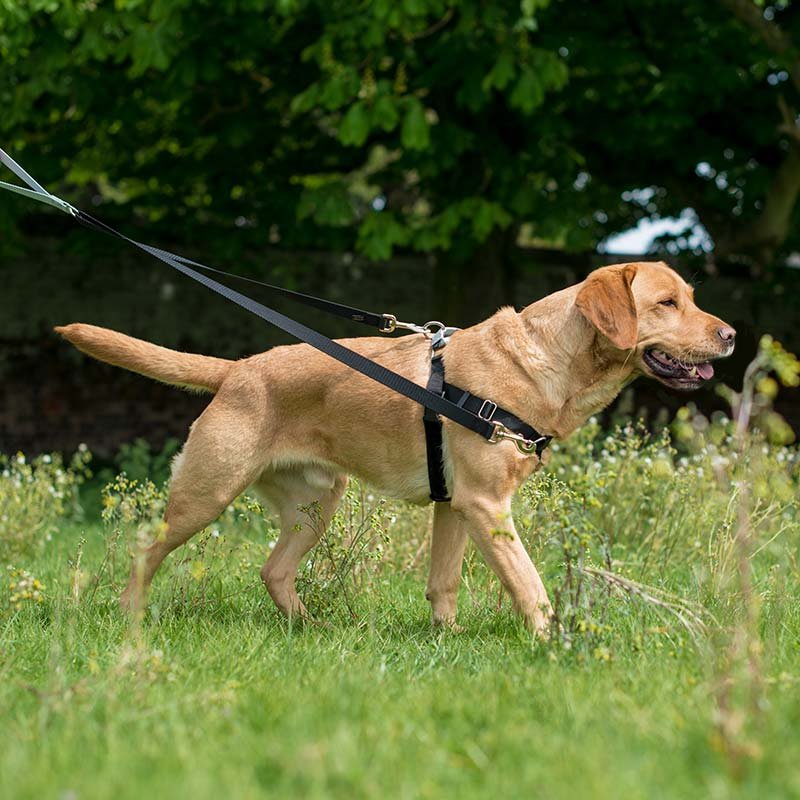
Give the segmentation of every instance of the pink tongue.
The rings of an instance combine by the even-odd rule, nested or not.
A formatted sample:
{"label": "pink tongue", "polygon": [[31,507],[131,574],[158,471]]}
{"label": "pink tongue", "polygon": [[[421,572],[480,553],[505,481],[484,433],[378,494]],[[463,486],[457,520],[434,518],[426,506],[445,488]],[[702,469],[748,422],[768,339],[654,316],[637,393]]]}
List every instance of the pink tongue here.
{"label": "pink tongue", "polygon": [[696,365],[698,374],[705,380],[710,379],[714,374],[714,370],[713,366],[709,363],[704,363]]}

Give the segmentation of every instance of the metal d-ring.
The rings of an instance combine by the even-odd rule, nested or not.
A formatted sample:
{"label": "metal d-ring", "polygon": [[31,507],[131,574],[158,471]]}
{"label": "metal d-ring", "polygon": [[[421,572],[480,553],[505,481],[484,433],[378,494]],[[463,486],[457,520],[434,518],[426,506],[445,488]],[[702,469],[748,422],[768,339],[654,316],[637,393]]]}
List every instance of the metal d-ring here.
{"label": "metal d-ring", "polygon": [[390,333],[396,330],[398,321],[395,315],[385,313],[381,315],[383,324],[378,330],[382,333]]}
{"label": "metal d-ring", "polygon": [[434,335],[439,332],[445,329],[446,325],[441,322],[436,320],[432,320],[425,323],[422,327],[423,331],[428,335]]}

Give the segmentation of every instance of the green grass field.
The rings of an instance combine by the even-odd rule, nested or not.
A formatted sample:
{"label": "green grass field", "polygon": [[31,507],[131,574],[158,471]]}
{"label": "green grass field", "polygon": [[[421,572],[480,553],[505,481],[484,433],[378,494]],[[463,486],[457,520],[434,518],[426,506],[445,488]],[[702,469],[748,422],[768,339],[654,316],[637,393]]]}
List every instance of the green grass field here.
{"label": "green grass field", "polygon": [[585,797],[599,798],[800,797],[800,530],[798,450],[753,440],[738,453],[725,420],[705,424],[685,413],[673,424],[673,437],[648,437],[629,427],[606,436],[593,424],[555,452],[549,470],[525,485],[514,516],[556,605],[560,623],[548,642],[535,641],[516,619],[477,554],[469,552],[460,599],[461,632],[431,629],[424,591],[428,511],[384,502],[353,486],[334,525],[303,572],[299,590],[319,622],[294,626],[277,614],[259,581],[258,570],[277,532],[255,503],[243,501],[169,560],[156,579],[151,605],[141,624],[124,618],[115,605],[131,557],[156,529],[164,491],[140,482],[119,480],[106,491],[102,522],[87,490],[80,508],[72,484],[81,469],[9,459],[0,486],[4,562],[10,566],[0,589],[0,798],[283,797]]}

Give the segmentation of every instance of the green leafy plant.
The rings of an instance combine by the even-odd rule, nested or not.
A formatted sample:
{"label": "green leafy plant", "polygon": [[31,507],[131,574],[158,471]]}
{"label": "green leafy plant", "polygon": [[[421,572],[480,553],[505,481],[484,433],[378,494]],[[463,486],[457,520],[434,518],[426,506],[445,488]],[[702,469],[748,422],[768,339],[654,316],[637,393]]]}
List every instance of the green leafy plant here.
{"label": "green leafy plant", "polygon": [[368,590],[380,567],[385,551],[390,544],[386,523],[386,502],[375,498],[355,481],[351,480],[340,505],[327,529],[323,529],[319,508],[313,504],[304,509],[310,525],[319,533],[319,541],[306,563],[298,581],[299,593],[312,614],[329,615],[338,608],[344,608],[352,620],[358,620],[358,595]]}
{"label": "green leafy plant", "polygon": [[115,460],[118,469],[131,479],[140,481],[148,479],[158,485],[163,484],[169,478],[172,460],[180,448],[180,441],[174,438],[167,439],[160,451],[153,450],[150,445],[144,438],[139,438],[130,444],[123,444]]}
{"label": "green leafy plant", "polygon": [[11,456],[0,455],[0,561],[8,561],[22,555],[30,555],[41,549],[56,535],[65,516],[70,513],[78,513],[78,489],[90,474],[89,465],[91,454],[82,447],[67,465],[59,454],[44,454],[30,461],[21,453]]}

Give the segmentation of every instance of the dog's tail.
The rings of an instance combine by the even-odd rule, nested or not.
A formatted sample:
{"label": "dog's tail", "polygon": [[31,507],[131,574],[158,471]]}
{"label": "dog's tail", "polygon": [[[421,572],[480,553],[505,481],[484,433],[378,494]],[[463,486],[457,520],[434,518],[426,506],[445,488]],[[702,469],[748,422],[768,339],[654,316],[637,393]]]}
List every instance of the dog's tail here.
{"label": "dog's tail", "polygon": [[78,323],[54,329],[81,351],[97,359],[182,388],[215,392],[220,388],[234,361],[201,355],[184,353],[172,350],[104,328]]}

